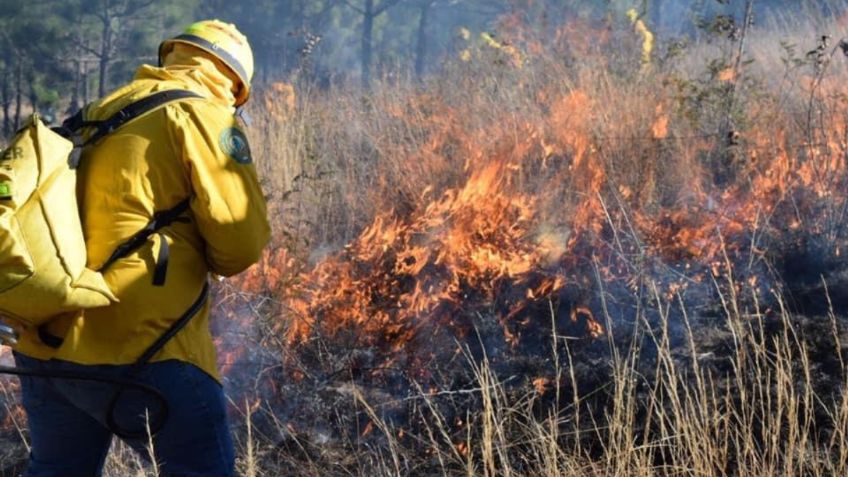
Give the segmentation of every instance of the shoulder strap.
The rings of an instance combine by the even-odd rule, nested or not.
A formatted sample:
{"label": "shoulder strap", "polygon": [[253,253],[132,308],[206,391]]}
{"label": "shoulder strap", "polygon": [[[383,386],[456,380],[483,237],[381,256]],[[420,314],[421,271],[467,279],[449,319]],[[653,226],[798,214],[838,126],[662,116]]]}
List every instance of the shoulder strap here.
{"label": "shoulder strap", "polygon": [[203,98],[203,96],[194,92],[186,90],[163,90],[149,95],[124,107],[105,120],[93,121],[84,121],[84,114],[85,108],[63,122],[61,128],[67,137],[86,127],[96,127],[95,131],[81,146],[86,146],[96,142],[127,123],[155,109],[171,102],[187,99]]}
{"label": "shoulder strap", "polygon": [[[156,213],[151,221],[142,229],[132,236],[126,241],[116,248],[112,254],[97,271],[102,272],[114,264],[116,261],[126,257],[145,244],[149,238],[164,228],[180,220],[182,215],[190,209],[190,197],[182,201],[172,208],[168,210]],[[164,238],[160,247],[160,256],[157,260],[157,267],[154,279],[154,284],[159,285],[164,284],[164,275],[167,267],[168,255],[167,243]]]}

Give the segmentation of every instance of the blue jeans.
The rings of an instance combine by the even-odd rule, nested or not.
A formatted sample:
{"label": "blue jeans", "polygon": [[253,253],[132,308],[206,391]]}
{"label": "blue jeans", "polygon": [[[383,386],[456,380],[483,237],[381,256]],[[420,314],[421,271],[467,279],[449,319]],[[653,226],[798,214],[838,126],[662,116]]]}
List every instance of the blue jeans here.
{"label": "blue jeans", "polygon": [[[107,410],[116,389],[112,384],[49,378],[21,377],[22,403],[27,415],[31,441],[31,455],[25,477],[100,477],[113,435],[107,425]],[[178,361],[165,361],[145,365],[134,379],[157,389],[167,398],[169,410],[167,421],[153,439],[154,454],[162,477],[234,477],[234,450],[226,419],[226,406],[222,389],[219,383],[195,366]],[[146,412],[157,413],[158,405],[148,395],[132,389],[123,394],[116,408],[115,419],[125,429],[144,430]],[[95,373],[118,377],[126,373],[128,366],[87,366],[56,360],[44,361],[17,354],[15,358],[18,367],[31,369]],[[149,459],[148,438],[126,441],[145,459]]]}

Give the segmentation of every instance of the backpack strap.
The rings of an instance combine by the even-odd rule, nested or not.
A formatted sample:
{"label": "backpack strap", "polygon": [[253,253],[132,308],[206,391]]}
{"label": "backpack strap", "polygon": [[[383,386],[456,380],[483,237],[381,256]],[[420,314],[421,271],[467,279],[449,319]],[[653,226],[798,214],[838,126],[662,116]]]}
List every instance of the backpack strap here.
{"label": "backpack strap", "polygon": [[92,126],[96,127],[95,132],[83,143],[83,147],[93,144],[122,126],[127,123],[157,108],[174,101],[192,98],[203,98],[203,96],[188,90],[165,90],[147,96],[126,106],[105,120],[101,121],[82,121],[82,126]]}
{"label": "backpack strap", "polygon": [[[186,90],[163,90],[149,95],[126,106],[105,120],[85,120],[85,112],[91,104],[87,105],[71,116],[63,121],[61,125],[50,129],[69,140],[75,145],[68,162],[71,168],[76,168],[79,163],[82,148],[98,141],[123,125],[170,102],[187,99],[203,99],[202,95]],[[87,140],[83,140],[80,133],[82,129],[94,126],[95,130]]]}
{"label": "backpack strap", "polygon": [[[143,115],[169,103],[180,100],[202,98],[204,97],[189,90],[164,90],[149,95],[124,107],[105,120],[95,121],[85,121],[82,110],[64,122],[62,127],[71,131],[77,131],[85,127],[94,127],[96,131],[81,145],[84,147],[95,143],[127,123]],[[171,209],[155,213],[153,217],[147,225],[118,247],[101,267],[98,271],[103,272],[118,260],[126,257],[139,248],[152,236],[164,228],[179,220],[181,215],[190,208],[190,198],[186,198]],[[164,284],[169,258],[169,246],[164,236],[160,233],[160,248],[154,272],[153,284],[160,287]]]}
{"label": "backpack strap", "polygon": [[72,138],[75,133],[85,127],[95,126],[103,121],[86,121],[84,118],[85,108],[82,108],[72,116],[64,120],[60,126],[53,128],[54,131],[66,138]]}
{"label": "backpack strap", "polygon": [[79,145],[83,147],[93,144],[127,123],[143,115],[171,102],[188,99],[202,99],[203,95],[187,90],[163,90],[149,95],[124,107],[105,120],[84,120],[84,113],[87,107],[82,109],[64,121],[60,127],[55,131],[66,137],[71,138],[83,128],[95,127],[94,133],[84,142]]}
{"label": "backpack strap", "polygon": [[[180,217],[190,208],[190,197],[182,201],[172,208],[165,211],[155,213],[153,217],[146,226],[116,248],[112,254],[97,271],[103,272],[117,261],[128,256],[146,243],[149,238],[164,228],[176,222],[184,220]],[[169,248],[164,236],[160,235],[161,241],[153,281],[154,285],[160,286],[164,284],[169,256]]]}

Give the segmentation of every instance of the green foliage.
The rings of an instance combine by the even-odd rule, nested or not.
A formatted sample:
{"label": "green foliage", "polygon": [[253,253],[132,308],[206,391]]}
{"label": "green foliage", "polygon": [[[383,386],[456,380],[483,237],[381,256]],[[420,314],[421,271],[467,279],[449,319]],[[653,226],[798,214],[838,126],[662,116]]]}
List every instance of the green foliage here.
{"label": "green foliage", "polygon": [[62,98],[61,93],[59,90],[45,85],[43,81],[37,81],[32,87],[40,105],[50,108],[58,107]]}
{"label": "green foliage", "polygon": [[736,77],[732,73],[732,65],[724,58],[708,59],[702,74],[694,79],[677,78],[672,82],[677,92],[676,97],[679,110],[695,129],[702,131],[705,135],[723,135],[721,129],[729,124],[737,131],[744,130],[749,122],[747,104],[750,94],[755,94],[758,89],[757,79],[744,72],[753,62],[748,60],[742,62],[742,73]]}
{"label": "green foliage", "polygon": [[702,18],[697,21],[697,26],[706,33],[711,36],[718,37],[726,37],[732,40],[738,39],[740,30],[733,16],[724,14],[721,14],[711,18]]}

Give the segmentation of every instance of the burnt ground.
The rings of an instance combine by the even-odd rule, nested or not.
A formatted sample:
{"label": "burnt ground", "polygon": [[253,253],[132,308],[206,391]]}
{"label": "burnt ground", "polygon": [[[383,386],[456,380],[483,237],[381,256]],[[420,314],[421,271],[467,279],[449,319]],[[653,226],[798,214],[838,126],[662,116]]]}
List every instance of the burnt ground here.
{"label": "burnt ground", "polygon": [[[484,406],[474,368],[486,361],[510,401],[528,406],[538,419],[544,419],[552,409],[569,409],[576,394],[581,397],[582,414],[602,421],[613,407],[614,349],[620,357],[637,348],[639,357],[634,367],[636,402],[649,402],[658,363],[656,339],[666,331],[671,356],[680,374],[680,387],[691,387],[693,363],[715,381],[718,394],[735,396],[736,379],[753,384],[756,375],[736,376],[733,361],[739,349],[724,304],[732,295],[738,311],[730,313],[758,344],[786,338],[805,345],[813,389],[823,405],[816,408],[814,432],[822,443],[830,437],[833,425],[826,409],[840,400],[846,387],[842,359],[848,352],[848,264],[831,241],[791,241],[769,257],[750,257],[740,248],[729,252],[730,273],[720,265],[706,266],[696,260],[676,260],[673,268],[660,260],[644,260],[637,275],[617,269],[617,263],[588,262],[571,268],[573,280],[554,296],[533,303],[506,323],[498,317],[523,290],[513,290],[506,283],[492,302],[467,290],[465,304],[440,323],[424,323],[412,339],[399,348],[386,336],[387,342],[363,340],[356,329],[341,330],[332,336],[313,335],[305,343],[283,352],[283,362],[266,370],[265,402],[254,415],[254,427],[268,445],[265,456],[274,468],[297,475],[319,462],[322,475],[339,475],[368,466],[354,456],[400,448],[405,456],[417,456],[406,463],[413,475],[435,475],[443,468],[435,455],[427,450],[434,423],[433,407],[455,444],[468,439],[468,421],[475,421]],[[602,458],[603,447],[591,432],[583,432],[581,447],[593,457]],[[520,471],[527,463],[520,445],[515,445],[512,467]],[[593,315],[608,331],[603,337],[592,337],[589,319]],[[554,390],[558,367],[553,358],[554,340],[562,374],[558,403]],[[673,464],[670,453],[657,452],[657,466]],[[733,462],[716,472],[734,475]],[[798,359],[794,375],[803,376],[803,363]],[[571,424],[565,422],[561,434],[571,436]],[[646,408],[638,408],[636,422],[645,417]],[[686,317],[680,312],[677,302],[685,303]],[[570,449],[569,436],[560,444]],[[393,433],[392,444],[384,436]]]}
{"label": "burnt ground", "polygon": [[22,474],[27,460],[27,452],[26,448],[21,441],[20,437],[7,431],[0,434],[0,477],[16,477]]}
{"label": "burnt ground", "polygon": [[[296,382],[281,376],[282,385],[275,392],[281,398],[268,401],[267,410],[287,424],[282,428],[258,412],[254,424],[273,444],[270,457],[275,466],[293,473],[318,461],[327,467],[327,475],[341,475],[360,464],[350,457],[374,449],[389,450],[382,431],[374,427],[371,412],[362,404],[366,401],[397,436],[397,444],[411,455],[422,456],[412,464],[413,475],[435,475],[440,468],[436,456],[426,457],[426,438],[434,420],[421,397],[425,393],[451,429],[456,444],[467,438],[463,421],[472,420],[483,406],[478,382],[464,356],[441,362],[430,362],[428,376],[411,377],[400,372],[373,373],[370,355],[365,350],[349,354],[334,373],[314,370]],[[551,408],[568,409],[575,393],[585,397],[583,413],[601,418],[612,408],[612,357],[606,339],[579,338],[569,342],[577,390],[568,376],[568,364],[561,363],[566,372],[561,383],[561,401],[556,404],[553,390],[556,373],[550,354],[550,343],[543,340],[520,350],[493,355],[486,351],[493,371],[503,385],[509,400],[531,404],[538,419],[544,419]],[[829,317],[821,315],[796,317],[792,324],[809,347],[809,356],[816,392],[826,403],[838,400],[844,387],[841,366],[836,358]],[[706,374],[725,378],[719,385],[723,389],[734,387],[731,359],[734,349],[732,333],[723,326],[697,328],[694,332],[699,354],[694,357],[681,336],[671,351],[680,369],[686,369],[695,358]],[[650,377],[656,368],[656,358],[650,354],[651,345],[646,341],[636,374]],[[647,402],[653,381],[646,379],[637,386],[637,401]],[[820,424],[816,429],[824,439],[829,436],[829,416],[823,412],[816,417]],[[586,436],[582,446],[599,459],[603,451],[598,442]],[[765,337],[770,340],[784,332],[782,325],[765,323]],[[495,331],[499,324],[484,320],[478,324],[481,335]],[[848,317],[841,316],[836,319],[841,330],[848,329]],[[848,355],[848,338],[843,331],[841,347],[844,355]],[[624,350],[630,346],[629,336],[619,343]],[[470,353],[481,359],[482,345]],[[521,457],[517,455],[514,468],[521,469]],[[562,360],[567,350],[560,348]],[[683,378],[683,385],[692,385]]]}

